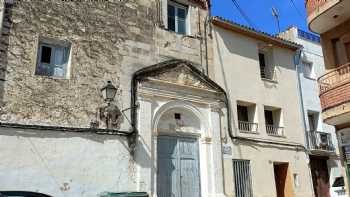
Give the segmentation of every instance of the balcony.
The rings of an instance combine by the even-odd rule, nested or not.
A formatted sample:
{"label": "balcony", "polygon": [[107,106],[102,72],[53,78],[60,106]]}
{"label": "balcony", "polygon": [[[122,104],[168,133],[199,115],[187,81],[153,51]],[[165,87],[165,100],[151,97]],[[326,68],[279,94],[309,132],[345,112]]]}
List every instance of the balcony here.
{"label": "balcony", "polygon": [[308,135],[309,148],[311,152],[315,154],[319,154],[323,152],[327,153],[328,152],[332,152],[332,154],[335,150],[335,148],[332,142],[332,138],[330,133],[321,132],[317,131],[309,131],[307,137]]}
{"label": "balcony", "polygon": [[337,26],[345,21],[350,18],[350,1],[346,0],[306,0],[306,6],[308,18],[308,24],[310,29],[315,32],[321,34]]}
{"label": "balcony", "polygon": [[282,137],[284,136],[284,129],[285,128],[272,125],[268,125],[267,123],[266,128],[266,130],[267,134],[271,136]]}
{"label": "balcony", "polygon": [[242,121],[238,121],[239,130],[244,133],[250,133],[254,134],[258,133],[258,125],[259,124],[250,122]]}
{"label": "balcony", "polygon": [[338,125],[350,122],[350,77],[350,63],[341,66],[334,70],[325,74],[318,79],[320,91],[320,97],[323,117],[325,121],[329,124],[334,125]]}

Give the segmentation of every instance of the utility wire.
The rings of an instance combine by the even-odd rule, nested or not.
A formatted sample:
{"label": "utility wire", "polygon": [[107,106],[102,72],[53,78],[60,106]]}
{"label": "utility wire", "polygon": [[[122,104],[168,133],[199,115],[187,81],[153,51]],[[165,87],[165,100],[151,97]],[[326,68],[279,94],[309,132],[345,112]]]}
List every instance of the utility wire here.
{"label": "utility wire", "polygon": [[294,7],[300,17],[304,19],[303,15],[301,13],[297,7],[294,1],[295,0],[288,0],[291,2],[292,6],[293,7]]}
{"label": "utility wire", "polygon": [[231,0],[239,12],[240,14],[247,23],[252,27],[256,28],[255,24],[252,22],[248,16],[249,15],[246,15],[244,11],[240,6],[236,0]]}

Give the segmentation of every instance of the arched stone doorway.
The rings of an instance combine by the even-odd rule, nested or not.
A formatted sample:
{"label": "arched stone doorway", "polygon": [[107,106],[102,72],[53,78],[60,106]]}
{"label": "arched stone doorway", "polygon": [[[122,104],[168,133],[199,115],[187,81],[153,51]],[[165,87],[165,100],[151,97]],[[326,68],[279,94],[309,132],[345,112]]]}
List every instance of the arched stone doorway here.
{"label": "arched stone doorway", "polygon": [[157,146],[157,197],[179,196],[200,197],[200,182],[199,142],[201,131],[201,120],[191,110],[192,107],[185,108],[186,104],[177,103],[178,107],[171,108],[160,114],[160,119],[156,118],[157,122],[155,126],[156,130]]}
{"label": "arched stone doorway", "polygon": [[177,60],[171,60],[143,69],[135,74],[135,100],[138,104],[137,117],[138,139],[135,154],[135,160],[137,164],[137,182],[139,191],[147,191],[154,197],[175,197],[224,196],[221,141],[225,122],[227,118],[225,114],[226,109],[223,103],[224,93],[222,89],[188,62]]}

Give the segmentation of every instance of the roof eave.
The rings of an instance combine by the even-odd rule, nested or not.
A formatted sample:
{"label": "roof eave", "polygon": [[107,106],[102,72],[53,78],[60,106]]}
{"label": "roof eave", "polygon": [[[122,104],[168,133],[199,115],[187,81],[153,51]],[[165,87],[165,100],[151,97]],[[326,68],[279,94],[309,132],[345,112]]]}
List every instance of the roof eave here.
{"label": "roof eave", "polygon": [[213,24],[217,26],[237,33],[244,34],[250,37],[266,42],[270,43],[274,45],[292,50],[296,51],[297,50],[303,47],[297,43],[293,43],[289,41],[260,32],[255,31],[255,30],[238,25],[225,20],[223,20],[217,17],[213,17],[211,20]]}

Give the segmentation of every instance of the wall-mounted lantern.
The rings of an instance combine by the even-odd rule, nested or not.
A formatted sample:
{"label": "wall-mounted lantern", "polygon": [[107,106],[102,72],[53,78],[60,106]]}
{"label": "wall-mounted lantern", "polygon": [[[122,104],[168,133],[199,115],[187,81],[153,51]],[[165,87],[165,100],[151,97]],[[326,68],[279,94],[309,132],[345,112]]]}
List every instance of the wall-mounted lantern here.
{"label": "wall-mounted lantern", "polygon": [[101,90],[102,95],[105,101],[110,102],[112,102],[114,99],[118,89],[113,85],[111,81],[107,81],[107,83]]}
{"label": "wall-mounted lantern", "polygon": [[112,83],[111,81],[107,81],[107,83],[101,90],[102,96],[104,100],[106,103],[104,106],[99,109],[99,116],[100,120],[104,122],[107,129],[118,129],[118,126],[119,128],[121,122],[122,114],[120,110],[116,105],[112,103],[118,90]]}

